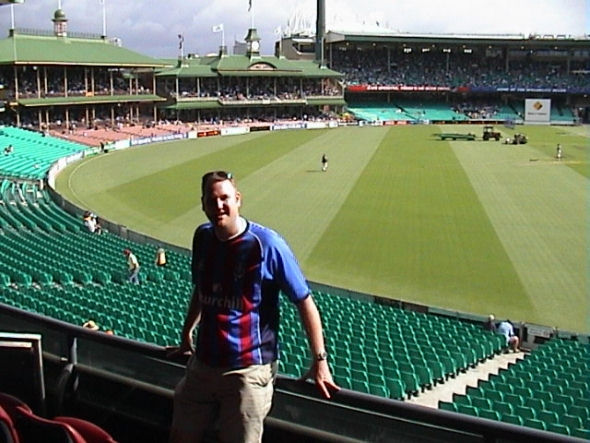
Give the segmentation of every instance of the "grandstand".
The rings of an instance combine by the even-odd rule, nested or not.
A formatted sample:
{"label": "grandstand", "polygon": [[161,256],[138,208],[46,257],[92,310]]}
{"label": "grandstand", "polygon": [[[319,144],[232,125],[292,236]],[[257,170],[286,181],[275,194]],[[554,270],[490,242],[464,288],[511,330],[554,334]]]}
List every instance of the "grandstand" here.
{"label": "grandstand", "polygon": [[[16,31],[0,45],[0,72],[7,84],[19,84],[10,97],[15,104],[3,118],[9,125],[0,128],[1,146],[14,146],[13,152],[0,157],[0,320],[7,331],[38,331],[44,335],[48,403],[52,412],[71,411],[100,422],[122,441],[165,441],[169,422],[172,390],[182,371],[182,364],[165,359],[164,346],[176,343],[191,287],[189,252],[105,220],[106,232],[100,236],[84,231],[80,216],[83,210],[68,203],[47,186],[61,165],[98,152],[103,141],[116,148],[180,137],[217,135],[226,128],[222,120],[250,124],[263,122],[265,130],[285,117],[296,128],[339,114],[344,107],[362,121],[422,123],[434,122],[469,123],[488,121],[523,121],[525,96],[540,94],[553,100],[550,123],[569,124],[588,119],[587,76],[567,72],[562,62],[558,71],[549,71],[543,63],[523,66],[517,59],[506,73],[504,61],[484,50],[491,42],[425,37],[343,35],[335,32],[327,36],[330,70],[314,63],[261,56],[251,45],[257,38],[251,29],[246,40],[250,46],[246,56],[228,56],[222,47],[217,57],[191,57],[172,62],[155,60],[92,38],[69,37],[67,51],[62,41]],[[418,399],[486,362],[494,362],[505,349],[504,338],[482,330],[479,316],[463,315],[313,283],[314,296],[323,318],[334,377],[343,390],[330,405],[316,398],[307,385],[293,382],[308,368],[308,353],[295,306],[282,302],[281,343],[276,405],[267,422],[268,437],[333,441],[346,438],[370,441],[404,438],[410,441],[573,441],[590,438],[590,402],[588,381],[590,346],[585,335],[557,336],[551,328],[517,325],[527,347],[525,356],[497,374],[488,374],[451,401],[439,401],[439,410],[417,407],[408,400]],[[81,71],[65,69],[44,78],[23,69],[10,46],[30,54],[33,47],[54,57],[50,64],[72,63],[88,67],[100,60],[90,82]],[[415,48],[427,43],[456,49],[469,42],[475,48],[473,55],[491,71],[487,76],[464,53],[453,57],[414,52],[410,60],[396,50],[411,43]],[[131,247],[143,265],[141,286],[127,284],[122,249]],[[558,46],[570,54],[571,70],[588,64],[588,53],[574,55],[589,42],[560,41]],[[116,332],[114,337],[83,330],[80,326],[88,319]],[[170,264],[164,271],[153,265],[155,250],[166,246]],[[525,42],[540,53],[556,42]],[[507,51],[516,51],[515,41],[492,41]],[[34,84],[51,83],[56,89],[39,91]],[[548,79],[538,92],[538,78]],[[40,62],[34,54],[26,63]]]}

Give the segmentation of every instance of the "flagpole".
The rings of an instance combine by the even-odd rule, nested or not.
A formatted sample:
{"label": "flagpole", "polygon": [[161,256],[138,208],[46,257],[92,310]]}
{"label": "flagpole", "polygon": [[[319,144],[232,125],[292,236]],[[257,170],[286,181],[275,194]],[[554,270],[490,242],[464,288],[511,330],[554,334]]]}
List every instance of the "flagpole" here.
{"label": "flagpole", "polygon": [[106,0],[101,0],[102,6],[103,32],[103,37],[105,37],[105,39],[107,35],[106,22]]}

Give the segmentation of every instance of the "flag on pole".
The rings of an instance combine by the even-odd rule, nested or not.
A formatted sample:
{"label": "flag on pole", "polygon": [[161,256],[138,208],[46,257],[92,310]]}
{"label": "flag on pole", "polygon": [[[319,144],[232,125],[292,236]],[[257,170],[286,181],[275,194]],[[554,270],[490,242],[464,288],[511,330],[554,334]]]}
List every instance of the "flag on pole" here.
{"label": "flag on pole", "polygon": [[178,34],[179,44],[179,50],[181,50],[183,49],[184,37],[182,34]]}
{"label": "flag on pole", "polygon": [[214,25],[212,28],[212,32],[216,33],[219,32],[223,32],[224,28],[223,24],[218,24],[220,25]]}
{"label": "flag on pole", "polygon": [[252,6],[252,0],[249,0],[249,5],[248,10],[250,13]]}

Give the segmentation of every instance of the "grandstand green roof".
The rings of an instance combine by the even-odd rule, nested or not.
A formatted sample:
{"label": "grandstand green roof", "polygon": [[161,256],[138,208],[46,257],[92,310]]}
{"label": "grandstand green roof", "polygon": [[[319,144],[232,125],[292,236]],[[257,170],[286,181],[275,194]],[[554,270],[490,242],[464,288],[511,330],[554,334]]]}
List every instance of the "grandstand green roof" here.
{"label": "grandstand green roof", "polygon": [[18,100],[19,105],[26,107],[52,106],[56,105],[97,104],[120,103],[152,102],[159,101],[165,101],[165,99],[153,94],[143,94],[139,95],[107,95],[87,97],[86,96],[66,97],[32,98]]}
{"label": "grandstand green roof", "polygon": [[116,45],[102,38],[58,37],[54,35],[42,35],[22,34],[15,32],[7,38],[0,41],[0,64],[19,65],[35,64],[44,65],[75,65],[92,66],[135,67],[160,67],[167,66],[165,62],[135,52]]}
{"label": "grandstand green roof", "polygon": [[519,34],[500,34],[496,35],[488,34],[431,34],[427,33],[421,34],[404,33],[385,31],[379,33],[352,31],[329,31],[326,36],[326,44],[342,44],[351,43],[371,45],[379,43],[386,44],[451,44],[455,45],[466,44],[519,46],[532,47],[557,47],[561,48],[578,47],[588,47],[589,39],[585,36],[581,38],[541,38]]}
{"label": "grandstand green roof", "polygon": [[160,71],[156,76],[163,77],[183,77],[187,78],[224,76],[229,77],[290,77],[313,78],[324,78],[329,77],[338,78],[344,75],[334,70],[323,67],[312,61],[303,60],[295,61],[273,56],[250,57],[245,55],[234,55],[232,56],[211,56],[192,58],[183,60],[182,65]]}

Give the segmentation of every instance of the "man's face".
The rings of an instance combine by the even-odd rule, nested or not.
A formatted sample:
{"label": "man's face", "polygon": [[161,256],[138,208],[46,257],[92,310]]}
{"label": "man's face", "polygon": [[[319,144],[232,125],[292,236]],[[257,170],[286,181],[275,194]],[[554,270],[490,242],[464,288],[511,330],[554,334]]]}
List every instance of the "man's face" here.
{"label": "man's face", "polygon": [[238,233],[239,225],[238,226],[239,210],[241,203],[241,196],[234,186],[231,181],[227,180],[216,181],[207,186],[205,193],[202,197],[202,208],[210,222],[213,224],[217,233],[227,237],[233,236]]}

